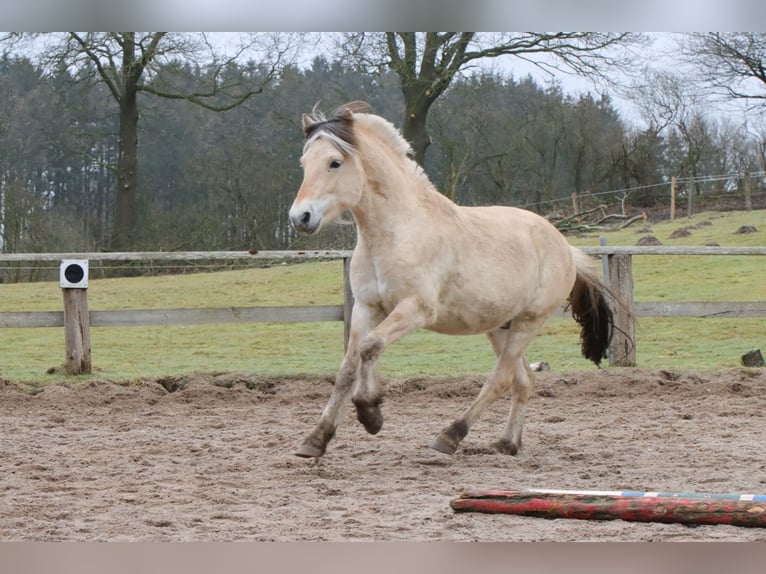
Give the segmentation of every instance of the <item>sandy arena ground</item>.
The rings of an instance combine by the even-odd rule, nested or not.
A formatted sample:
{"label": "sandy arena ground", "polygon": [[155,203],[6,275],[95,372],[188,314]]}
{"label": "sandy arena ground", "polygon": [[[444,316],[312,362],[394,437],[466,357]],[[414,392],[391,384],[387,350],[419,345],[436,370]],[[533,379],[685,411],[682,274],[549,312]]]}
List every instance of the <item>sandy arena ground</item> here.
{"label": "sandy arena ground", "polygon": [[331,379],[265,379],[250,375],[198,375],[118,385],[107,381],[53,384],[34,396],[0,380],[0,541],[586,541],[765,541],[766,529],[756,528],[540,518],[453,512],[448,503],[464,490],[541,488],[766,493],[766,369],[742,369],[711,373],[696,373],[617,369],[569,374],[539,373],[535,396],[530,400],[524,436],[524,449],[516,458],[494,453],[487,447],[501,431],[510,401],[500,400],[470,432],[455,455],[442,455],[426,445],[471,402],[481,383],[481,378],[389,380],[383,430],[375,437],[366,434],[351,410],[324,458],[314,462],[291,454],[318,418],[331,389]]}

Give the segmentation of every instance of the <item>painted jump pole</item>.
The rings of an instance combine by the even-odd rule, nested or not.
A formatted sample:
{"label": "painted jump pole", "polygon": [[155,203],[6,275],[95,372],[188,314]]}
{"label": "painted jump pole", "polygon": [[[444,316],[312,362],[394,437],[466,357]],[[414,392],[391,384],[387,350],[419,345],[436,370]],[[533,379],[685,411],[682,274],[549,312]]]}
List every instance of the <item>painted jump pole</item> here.
{"label": "painted jump pole", "polygon": [[766,495],[741,494],[682,493],[625,491],[606,491],[529,489],[517,491],[493,490],[474,490],[465,492],[449,503],[456,512],[502,513],[547,518],[566,518],[590,520],[615,520],[693,524],[725,524],[737,526],[766,527]]}

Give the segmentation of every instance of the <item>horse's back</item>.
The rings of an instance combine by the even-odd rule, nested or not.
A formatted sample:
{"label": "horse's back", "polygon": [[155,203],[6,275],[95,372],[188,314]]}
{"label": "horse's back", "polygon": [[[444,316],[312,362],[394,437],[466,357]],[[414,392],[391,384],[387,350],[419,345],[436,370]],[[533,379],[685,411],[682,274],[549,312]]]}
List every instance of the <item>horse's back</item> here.
{"label": "horse's back", "polygon": [[484,258],[490,258],[513,263],[517,270],[526,269],[533,271],[545,263],[545,266],[557,265],[565,268],[572,265],[572,257],[569,243],[556,227],[543,217],[531,211],[508,206],[496,206],[461,207],[460,212],[463,223],[460,236],[468,243],[474,244],[472,249],[467,244],[465,250],[482,252]]}
{"label": "horse's back", "polygon": [[420,282],[437,281],[439,318],[431,329],[445,333],[484,332],[521,315],[546,316],[563,303],[573,286],[576,274],[571,248],[565,237],[549,222],[537,214],[513,207],[496,206],[492,207],[460,207],[454,220],[449,223],[451,230],[448,240],[436,239],[436,235],[445,231],[430,230],[431,241],[441,241],[440,250],[431,254],[413,274]]}

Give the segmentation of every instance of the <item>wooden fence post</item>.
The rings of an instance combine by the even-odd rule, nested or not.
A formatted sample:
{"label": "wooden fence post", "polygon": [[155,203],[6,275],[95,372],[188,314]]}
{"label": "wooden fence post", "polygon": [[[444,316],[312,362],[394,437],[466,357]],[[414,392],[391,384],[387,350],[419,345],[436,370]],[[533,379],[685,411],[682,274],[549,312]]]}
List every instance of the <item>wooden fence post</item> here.
{"label": "wooden fence post", "polygon": [[65,370],[69,375],[91,374],[91,348],[89,326],[89,314],[87,298],[87,289],[73,288],[63,288],[64,306],[65,338],[66,353]]}
{"label": "wooden fence post", "polygon": [[687,217],[692,217],[694,214],[695,205],[694,207],[695,200],[694,195],[697,183],[695,181],[691,181],[685,186],[687,193]]}
{"label": "wooden fence post", "polygon": [[344,288],[343,311],[344,333],[344,350],[348,348],[348,343],[350,334],[351,316],[354,300],[350,284],[350,267],[351,257],[343,257],[343,276]]}
{"label": "wooden fence post", "polygon": [[[601,255],[602,266],[602,270],[603,276],[605,283],[609,284],[609,276],[608,255]],[[607,238],[604,236],[599,236],[599,245],[603,247],[607,245]]]}
{"label": "wooden fence post", "polygon": [[87,299],[88,269],[87,261],[69,260],[64,260],[61,265],[60,284],[63,293],[64,307],[65,349],[65,370],[69,375],[91,374],[91,347],[88,303]]}
{"label": "wooden fence post", "polygon": [[632,259],[631,254],[612,254],[608,256],[609,280],[609,285],[614,294],[619,297],[626,309],[618,307],[614,309],[614,335],[609,350],[609,366],[636,366],[635,325],[633,311],[633,292]]}
{"label": "wooden fence post", "polygon": [[671,176],[671,186],[670,209],[670,219],[671,221],[675,219],[676,207],[676,176]]}

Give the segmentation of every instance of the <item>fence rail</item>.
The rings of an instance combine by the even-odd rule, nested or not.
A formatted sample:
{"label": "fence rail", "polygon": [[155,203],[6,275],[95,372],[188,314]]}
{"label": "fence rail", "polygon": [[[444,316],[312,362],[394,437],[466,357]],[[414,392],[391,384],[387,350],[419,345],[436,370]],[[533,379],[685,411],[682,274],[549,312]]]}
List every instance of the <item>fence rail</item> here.
{"label": "fence rail", "polygon": [[[184,325],[227,323],[255,323],[260,322],[287,323],[334,321],[343,321],[343,305],[312,305],[310,306],[282,306],[211,308],[144,309],[130,310],[89,310],[89,324],[93,327],[104,327]],[[0,312],[0,328],[60,327],[65,325],[64,311],[44,311],[40,312]]]}
{"label": "fence rail", "polygon": [[227,262],[238,260],[256,261],[261,260],[285,260],[302,261],[328,259],[341,259],[350,257],[353,251],[333,250],[288,250],[284,251],[222,251],[126,252],[95,252],[47,253],[12,253],[8,254],[0,253],[0,262],[24,262],[57,261],[67,259],[84,259],[96,261],[201,261]]}
{"label": "fence rail", "polygon": [[[54,261],[77,259],[93,261],[203,261],[223,263],[240,260],[255,261],[287,261],[344,260],[344,300],[343,305],[209,308],[201,309],[149,309],[88,311],[89,325],[95,327],[204,324],[209,323],[344,321],[346,342],[348,338],[352,298],[348,277],[348,265],[352,251],[266,251],[254,253],[235,251],[60,253],[20,254],[0,254],[0,263]],[[633,302],[632,257],[648,255],[709,256],[766,256],[766,247],[593,246],[581,248],[588,254],[604,259],[605,273],[612,289],[622,297],[631,312],[617,317],[618,334],[610,352],[610,365],[635,365],[635,326],[633,317],[718,317],[741,318],[766,317],[766,301],[734,302]],[[0,312],[0,328],[55,327],[66,326],[65,312],[61,311],[26,312],[25,311]]]}
{"label": "fence rail", "polygon": [[[354,253],[350,250],[273,250],[252,252],[246,251],[191,251],[119,252],[78,252],[56,253],[0,253],[0,263],[14,262],[57,261],[68,259],[85,259],[97,261],[149,261],[156,260],[179,261],[194,261],[205,260],[223,262],[235,260],[286,260],[301,261],[323,259],[342,259],[350,257]],[[594,256],[619,254],[640,255],[766,255],[766,246],[616,246],[603,245],[579,247],[583,251]]]}

